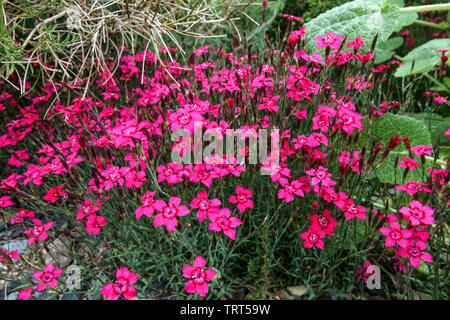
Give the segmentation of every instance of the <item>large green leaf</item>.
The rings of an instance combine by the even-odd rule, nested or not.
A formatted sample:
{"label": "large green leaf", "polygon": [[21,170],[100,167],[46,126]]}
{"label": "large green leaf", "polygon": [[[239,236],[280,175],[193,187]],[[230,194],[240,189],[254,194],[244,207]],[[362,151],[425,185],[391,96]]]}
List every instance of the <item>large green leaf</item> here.
{"label": "large green leaf", "polygon": [[450,85],[450,77],[447,76],[442,78],[442,83],[430,88],[430,91],[442,91],[446,93],[449,91]]}
{"label": "large green leaf", "polygon": [[[440,65],[442,53],[437,52],[437,50],[442,49],[446,49],[450,48],[450,39],[434,39],[414,49],[407,54],[402,60],[404,64],[397,69],[395,73],[395,77],[403,77],[414,74],[421,73],[428,71],[434,68],[435,66]],[[447,52],[445,55],[450,56],[450,52]]]}
{"label": "large green leaf", "polygon": [[[374,52],[376,56],[375,60],[375,64],[379,64],[384,62],[392,58],[395,53],[395,50],[399,48],[404,42],[403,37],[394,37],[389,39],[382,43],[378,42]],[[396,23],[396,28],[395,26],[394,32],[399,32],[402,28],[411,24],[418,18],[418,13],[405,13],[400,15]],[[391,0],[391,4],[397,5],[399,7],[404,7],[404,0]]]}
{"label": "large green leaf", "polygon": [[[369,149],[373,141],[381,142],[383,146],[387,145],[393,135],[398,135],[401,137],[408,137],[410,142],[411,146],[420,145],[431,145],[431,139],[430,134],[423,121],[407,116],[387,113],[379,117],[372,118],[372,126],[370,129],[370,138],[368,142],[367,134],[369,125],[367,117],[363,118],[364,127],[367,129],[363,131],[358,143],[359,147],[366,145]],[[409,157],[409,153],[404,143],[401,143],[393,149],[383,163],[374,174],[380,182],[394,184],[400,183],[405,169],[398,167],[396,177],[394,175],[394,166],[396,157],[399,156],[399,164],[402,157]],[[422,167],[418,167],[413,171],[410,170],[406,177],[405,182],[412,178],[416,181],[423,181],[422,176]],[[425,169],[432,166],[431,162],[426,162]],[[374,162],[377,163],[379,159]]]}
{"label": "large green leaf", "polygon": [[401,46],[404,42],[404,41],[402,37],[393,37],[380,44],[375,47],[374,53],[376,56],[375,60],[375,64],[379,64],[384,62],[390,59],[395,54],[394,50],[395,50]]}
{"label": "large green leaf", "polygon": [[[410,25],[416,20],[419,18],[418,14],[414,12],[415,13],[406,13],[400,14],[399,18],[398,18],[394,32],[398,32],[404,27]],[[395,4],[399,7],[404,7],[404,1],[402,0],[391,0],[391,4]]]}
{"label": "large green leaf", "polygon": [[389,38],[396,28],[400,15],[399,8],[401,7],[395,4],[390,0],[356,0],[332,9],[320,15],[306,24],[306,32],[308,36],[307,47],[309,51],[314,51],[317,43],[314,38],[319,35],[323,36],[328,32],[333,32],[339,35],[347,36],[349,41],[359,36],[364,40],[365,45],[362,49],[366,51],[370,49],[370,44],[378,33],[378,41],[382,43]]}
{"label": "large green leaf", "polygon": [[432,143],[436,143],[438,136],[440,139],[440,145],[450,145],[449,137],[444,135],[446,130],[450,129],[450,117],[444,117],[436,113],[426,114],[428,113],[416,113],[410,115],[415,118],[423,121],[425,125],[429,130],[431,135],[431,139]]}
{"label": "large green leaf", "polygon": [[444,84],[448,87],[450,87],[450,77],[444,77],[443,80]]}

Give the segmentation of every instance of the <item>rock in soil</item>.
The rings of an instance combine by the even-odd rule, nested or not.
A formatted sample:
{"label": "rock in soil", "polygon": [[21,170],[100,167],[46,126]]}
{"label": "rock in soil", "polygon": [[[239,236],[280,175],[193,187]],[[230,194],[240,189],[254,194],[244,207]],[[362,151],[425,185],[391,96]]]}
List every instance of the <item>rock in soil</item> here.
{"label": "rock in soil", "polygon": [[22,231],[18,225],[17,224],[12,226],[10,226],[6,231],[6,229],[0,232],[0,240],[5,240],[13,238],[16,238],[22,235]]}
{"label": "rock in soil", "polygon": [[29,246],[28,248],[27,240],[23,239],[24,240],[15,240],[7,242],[2,245],[2,249],[3,248],[7,250],[10,251],[18,250],[18,253],[21,254],[29,253],[30,251]]}
{"label": "rock in soil", "polygon": [[[18,286],[20,286],[20,282],[12,281],[7,281],[6,284],[7,288],[6,289],[6,293],[7,297],[12,293],[13,293]],[[4,300],[5,296],[5,290],[3,286],[0,292],[0,300]]]}
{"label": "rock in soil", "polygon": [[47,245],[49,252],[44,248],[42,252],[44,258],[45,264],[51,263],[56,264],[60,268],[64,268],[70,264],[72,260],[71,256],[71,247],[73,243],[73,239],[71,239],[63,235],[57,238],[52,242]]}

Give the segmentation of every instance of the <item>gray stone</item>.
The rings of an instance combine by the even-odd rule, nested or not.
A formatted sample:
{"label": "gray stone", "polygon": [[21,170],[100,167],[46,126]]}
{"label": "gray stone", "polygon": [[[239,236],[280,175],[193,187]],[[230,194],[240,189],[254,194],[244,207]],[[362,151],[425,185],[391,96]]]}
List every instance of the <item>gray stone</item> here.
{"label": "gray stone", "polygon": [[68,226],[69,220],[70,219],[66,216],[61,219],[58,220],[55,225],[55,230],[59,232],[62,232],[66,230]]}
{"label": "gray stone", "polygon": [[87,299],[90,300],[102,300],[103,298],[103,296],[98,292],[102,289],[95,289],[100,287],[102,287],[102,283],[104,283],[108,280],[105,274],[99,274],[96,280],[92,279],[89,283],[91,288],[90,287],[91,292],[89,293],[87,293]]}
{"label": "gray stone", "polygon": [[65,236],[61,236],[56,239],[50,243],[49,242],[48,247],[50,252],[49,254],[45,248],[42,252],[43,254],[44,260],[46,264],[50,263],[57,264],[60,268],[64,268],[70,264],[72,260],[71,255],[71,247],[73,240]]}
{"label": "gray stone", "polygon": [[296,286],[292,286],[287,288],[287,290],[291,295],[300,297],[304,295],[307,291],[308,289],[303,285],[300,285]]}
{"label": "gray stone", "polygon": [[19,255],[20,254],[29,253],[30,251],[29,246],[28,248],[27,240],[23,239],[24,240],[16,240],[7,242],[2,245],[2,248],[7,250],[10,251],[18,250]]}
{"label": "gray stone", "polygon": [[75,294],[64,294],[62,298],[62,300],[79,300],[79,296]]}
{"label": "gray stone", "polygon": [[18,225],[13,225],[6,230],[6,229],[1,231],[0,234],[0,240],[8,240],[6,239],[16,238],[22,235],[22,231]]}
{"label": "gray stone", "polygon": [[[6,286],[6,295],[7,299],[10,294],[14,293],[15,289],[20,286],[20,283],[15,281],[7,281]],[[0,293],[0,300],[4,300],[5,295],[5,288],[2,288],[1,292]]]}
{"label": "gray stone", "polygon": [[43,291],[39,293],[36,293],[34,298],[29,300],[57,300],[57,298],[55,296],[51,295],[48,294],[47,290]]}
{"label": "gray stone", "polygon": [[14,292],[12,293],[7,296],[7,300],[17,300],[18,294],[18,292]]}
{"label": "gray stone", "polygon": [[87,297],[88,300],[101,300],[102,298],[103,297],[99,294],[88,294]]}

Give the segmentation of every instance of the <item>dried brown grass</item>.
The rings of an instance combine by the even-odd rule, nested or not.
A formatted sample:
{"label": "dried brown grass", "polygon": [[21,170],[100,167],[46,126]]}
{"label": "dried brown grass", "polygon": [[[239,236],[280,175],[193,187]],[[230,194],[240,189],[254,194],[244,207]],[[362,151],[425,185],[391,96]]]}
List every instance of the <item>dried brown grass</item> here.
{"label": "dried brown grass", "polygon": [[[156,53],[163,47],[170,43],[183,50],[176,36],[203,38],[225,37],[225,30],[236,30],[236,36],[240,38],[240,31],[234,22],[247,15],[242,11],[249,5],[261,5],[253,0],[231,0],[225,1],[203,0],[192,1],[188,0],[38,0],[0,0],[3,25],[8,36],[20,42],[21,48],[27,55],[21,62],[22,69],[15,68],[17,76],[22,79],[39,70],[39,80],[44,81],[69,83],[83,79],[92,79],[99,70],[105,70],[108,62],[117,62],[124,52],[124,45],[133,53],[146,47]],[[12,69],[6,67],[9,62],[4,60],[0,74]],[[88,91],[90,81],[86,81],[84,93]],[[21,92],[25,92],[25,81],[22,81]]]}

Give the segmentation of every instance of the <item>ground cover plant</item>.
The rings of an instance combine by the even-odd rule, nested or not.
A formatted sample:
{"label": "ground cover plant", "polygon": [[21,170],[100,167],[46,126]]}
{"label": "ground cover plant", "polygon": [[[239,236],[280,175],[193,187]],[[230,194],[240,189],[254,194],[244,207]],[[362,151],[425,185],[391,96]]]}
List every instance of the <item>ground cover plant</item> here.
{"label": "ground cover plant", "polygon": [[[431,134],[429,124],[437,109],[450,107],[444,90],[429,90],[419,93],[426,103],[419,116],[410,116],[418,107],[412,98],[423,85],[412,72],[401,78],[411,84],[399,92],[395,75],[406,64],[392,55],[387,61],[375,64],[378,41],[384,43],[407,23],[397,17],[406,12],[401,1],[374,1],[388,22],[358,29],[356,24],[341,35],[324,16],[316,17],[324,23],[303,22],[300,16],[284,13],[287,29],[276,32],[272,41],[262,32],[255,36],[264,46],[255,48],[246,38],[230,40],[229,51],[206,44],[193,50],[167,45],[152,51],[145,41],[140,49],[121,45],[120,54],[104,52],[95,69],[73,81],[18,76],[11,68],[0,83],[1,151],[0,211],[6,236],[0,255],[3,280],[19,282],[15,290],[16,299],[100,298],[105,299],[289,299],[296,298],[359,299],[375,296],[392,299],[449,298],[449,208],[447,148],[441,146],[450,136],[449,126],[440,134]],[[429,49],[440,58],[423,71],[443,85],[450,53],[445,44]],[[365,8],[359,23],[376,11],[360,0],[332,9],[346,17],[345,8]],[[26,237],[26,248],[12,250],[8,245],[14,232]],[[260,23],[265,24],[268,1],[262,1]],[[44,66],[48,72],[59,69],[56,64]],[[398,28],[392,20],[405,23]]]}

